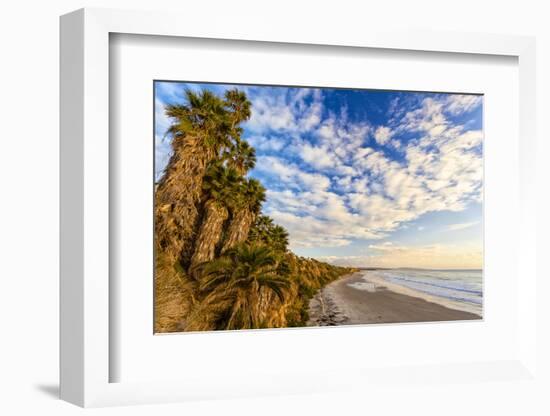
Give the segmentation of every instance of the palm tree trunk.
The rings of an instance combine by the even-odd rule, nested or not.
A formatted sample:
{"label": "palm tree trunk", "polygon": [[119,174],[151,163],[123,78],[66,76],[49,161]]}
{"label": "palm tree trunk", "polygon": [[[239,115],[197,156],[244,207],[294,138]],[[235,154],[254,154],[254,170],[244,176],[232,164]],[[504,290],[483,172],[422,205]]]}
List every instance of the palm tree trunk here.
{"label": "palm tree trunk", "polygon": [[254,220],[254,215],[249,209],[242,209],[234,214],[233,218],[230,223],[227,231],[225,240],[221,252],[222,254],[228,250],[243,242],[247,239],[252,224]]}
{"label": "palm tree trunk", "polygon": [[190,272],[198,265],[206,261],[212,260],[215,255],[215,250],[221,238],[224,223],[228,217],[228,213],[227,208],[217,201],[213,200],[208,200],[205,205],[205,215],[199,230],[194,252],[191,259]]}
{"label": "palm tree trunk", "polygon": [[188,281],[183,280],[181,276],[173,266],[172,261],[161,253],[157,253],[155,280],[155,303],[154,320],[155,332],[173,332],[182,330],[182,323],[192,303],[192,288]]}
{"label": "palm tree trunk", "polygon": [[213,157],[198,145],[200,139],[187,136],[183,139],[174,139],[173,148],[174,153],[171,157],[164,174],[155,192],[155,233],[157,248],[175,261],[179,261],[184,265],[189,264],[190,258],[193,253],[193,238],[196,231],[198,216],[198,207],[202,189],[202,185],[207,163]]}
{"label": "palm tree trunk", "polygon": [[281,303],[278,297],[271,291],[264,287],[259,291],[259,313],[260,321],[264,323],[268,327],[283,327],[286,323],[284,311],[286,310],[285,304]]}

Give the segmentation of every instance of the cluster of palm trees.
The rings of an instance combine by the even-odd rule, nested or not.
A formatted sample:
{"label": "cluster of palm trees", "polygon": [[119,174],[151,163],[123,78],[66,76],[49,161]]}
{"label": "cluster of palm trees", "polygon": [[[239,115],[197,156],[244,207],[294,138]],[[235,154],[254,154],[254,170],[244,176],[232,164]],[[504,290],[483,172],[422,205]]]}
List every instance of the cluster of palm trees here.
{"label": "cluster of palm trees", "polygon": [[155,196],[156,208],[155,228],[158,248],[174,260],[188,266],[194,253],[197,228],[201,221],[201,209],[207,205],[212,212],[221,211],[219,201],[229,194],[223,190],[243,184],[234,182],[255,165],[255,151],[241,139],[242,130],[240,123],[248,119],[251,113],[251,106],[245,94],[236,90],[229,91],[221,98],[206,90],[198,94],[186,91],[186,104],[167,105],[166,114],[174,121],[166,134],[172,136],[172,154],[162,177],[157,187]]}
{"label": "cluster of palm trees", "polygon": [[[197,93],[186,91],[184,104],[167,105],[166,112],[173,122],[167,133],[171,137],[172,153],[163,175],[156,187],[155,198],[156,273],[155,286],[155,331],[162,332],[185,330],[238,329],[288,326],[294,322],[303,324],[305,304],[296,298],[305,292],[300,289],[303,279],[291,268],[298,258],[288,251],[288,232],[260,212],[266,191],[260,182],[246,175],[256,164],[255,150],[241,137],[243,131],[240,125],[251,116],[251,103],[243,92],[233,88],[220,97],[206,90]],[[346,270],[327,265],[335,276]],[[320,286],[318,278],[312,286]]]}

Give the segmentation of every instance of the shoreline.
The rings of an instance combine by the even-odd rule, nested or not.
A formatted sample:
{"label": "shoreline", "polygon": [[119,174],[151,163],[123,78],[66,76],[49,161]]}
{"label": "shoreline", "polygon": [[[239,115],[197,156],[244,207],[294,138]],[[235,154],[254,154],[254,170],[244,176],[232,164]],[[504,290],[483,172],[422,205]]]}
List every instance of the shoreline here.
{"label": "shoreline", "polygon": [[471,320],[481,320],[481,315],[445,306],[421,295],[415,296],[413,291],[396,290],[395,285],[388,285],[382,281],[374,279],[365,281],[363,272],[354,272],[332,282],[318,291],[316,295],[310,300],[308,326],[327,326],[384,323],[427,322]]}

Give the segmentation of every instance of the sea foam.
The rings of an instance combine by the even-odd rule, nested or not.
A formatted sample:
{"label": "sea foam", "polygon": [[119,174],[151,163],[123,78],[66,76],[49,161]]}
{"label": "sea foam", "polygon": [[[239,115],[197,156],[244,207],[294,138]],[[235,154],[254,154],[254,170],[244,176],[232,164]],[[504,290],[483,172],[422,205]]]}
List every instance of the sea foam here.
{"label": "sea foam", "polygon": [[[429,301],[441,304],[450,308],[474,313],[482,316],[483,302],[482,270],[433,270],[411,269],[391,269],[385,270],[363,271],[363,278],[364,282],[369,285],[372,291],[378,286],[384,286],[388,289],[396,292],[422,298]],[[367,289],[358,286],[357,289]],[[354,283],[360,285],[364,283]]]}

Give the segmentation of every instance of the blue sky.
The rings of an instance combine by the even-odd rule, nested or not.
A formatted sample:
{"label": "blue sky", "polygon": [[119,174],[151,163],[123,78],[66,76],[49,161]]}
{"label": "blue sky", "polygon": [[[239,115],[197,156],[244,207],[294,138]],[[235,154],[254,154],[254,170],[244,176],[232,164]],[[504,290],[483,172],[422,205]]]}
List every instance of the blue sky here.
{"label": "blue sky", "polygon": [[361,90],[302,88],[163,82],[155,82],[155,175],[160,176],[170,154],[170,138],[164,136],[170,121],[164,114],[165,104],[183,102],[185,89],[207,89],[220,94],[227,89],[236,87],[245,91],[252,103],[252,117],[243,125],[245,137],[256,149],[258,162],[249,175],[259,179],[267,189],[267,199],[262,211],[289,231],[291,248],[296,254],[344,265],[391,267],[458,268],[482,268],[482,179],[483,169],[482,146],[482,97],[474,95]]}

